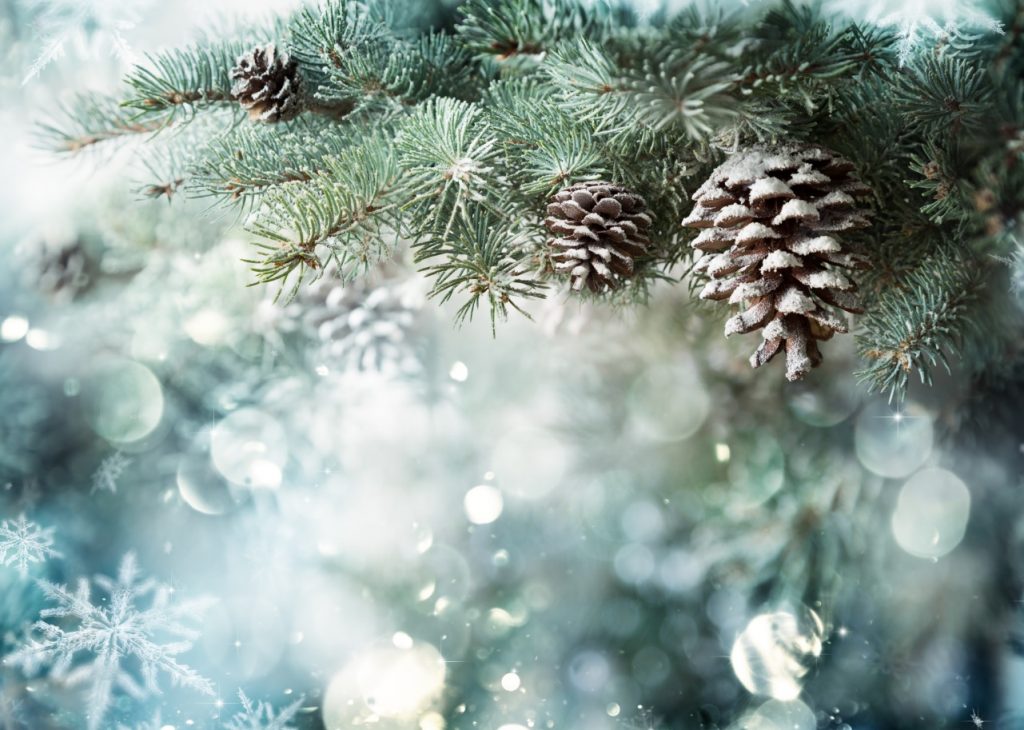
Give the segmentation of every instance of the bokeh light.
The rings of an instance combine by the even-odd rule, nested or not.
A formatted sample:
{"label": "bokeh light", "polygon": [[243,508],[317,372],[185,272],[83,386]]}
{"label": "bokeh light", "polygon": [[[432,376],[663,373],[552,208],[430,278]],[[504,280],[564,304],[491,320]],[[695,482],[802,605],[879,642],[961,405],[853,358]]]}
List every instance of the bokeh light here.
{"label": "bokeh light", "polygon": [[963,539],[969,519],[971,503],[970,492],[962,480],[950,471],[939,468],[925,468],[917,472],[901,486],[896,507],[891,518],[892,531],[897,543],[909,554],[923,558],[939,558],[951,552]]}
{"label": "bokeh light", "polygon": [[807,608],[794,613],[787,610],[760,614],[754,617],[734,642],[730,654],[730,661],[737,679],[752,694],[765,696],[784,701],[794,700],[801,694],[803,679],[822,652],[823,624],[815,612]]}

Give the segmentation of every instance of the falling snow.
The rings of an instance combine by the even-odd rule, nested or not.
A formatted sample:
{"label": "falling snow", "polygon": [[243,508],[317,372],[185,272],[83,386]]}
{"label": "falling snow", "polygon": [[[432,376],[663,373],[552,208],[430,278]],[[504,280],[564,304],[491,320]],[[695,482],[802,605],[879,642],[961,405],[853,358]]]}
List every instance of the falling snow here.
{"label": "falling snow", "polygon": [[60,553],[52,549],[54,528],[42,528],[34,522],[28,521],[24,513],[14,521],[4,520],[0,525],[0,564],[8,566],[15,565],[22,577],[27,577],[29,569],[29,563],[42,562],[48,557],[59,557]]}
{"label": "falling snow", "polygon": [[130,462],[121,451],[117,451],[103,459],[92,478],[92,492],[100,491],[117,492],[117,483],[124,469]]}
{"label": "falling snow", "polygon": [[[177,655],[189,650],[199,634],[188,625],[197,621],[209,604],[208,600],[193,600],[173,604],[173,589],[150,579],[141,578],[134,555],[129,553],[122,559],[116,580],[99,574],[92,581],[107,595],[93,604],[89,579],[80,579],[76,590],[41,580],[39,585],[46,597],[59,605],[42,611],[26,644],[5,658],[4,664],[21,667],[30,674],[48,665],[50,678],[75,686],[87,686],[86,718],[88,730],[98,730],[118,690],[138,699],[159,692],[158,673],[168,674],[174,684],[190,687],[206,694],[215,693],[210,682],[176,659]],[[129,661],[139,666],[140,682],[124,664]],[[90,655],[89,661],[75,664],[75,657],[81,653]],[[161,636],[169,637],[167,643],[162,643]],[[51,623],[46,619],[55,619],[61,624]]]}
{"label": "falling snow", "polygon": [[233,716],[224,726],[224,730],[293,730],[294,726],[290,724],[296,715],[303,701],[301,697],[277,713],[271,703],[261,701],[253,703],[244,692],[240,690],[239,697],[243,710]]}
{"label": "falling snow", "polygon": [[143,9],[151,4],[151,0],[36,0],[32,5],[35,11],[33,35],[40,47],[23,80],[27,84],[53,62],[63,57],[72,48],[78,56],[94,57],[104,52],[124,63],[134,62],[137,58],[125,34],[135,27],[141,19]]}

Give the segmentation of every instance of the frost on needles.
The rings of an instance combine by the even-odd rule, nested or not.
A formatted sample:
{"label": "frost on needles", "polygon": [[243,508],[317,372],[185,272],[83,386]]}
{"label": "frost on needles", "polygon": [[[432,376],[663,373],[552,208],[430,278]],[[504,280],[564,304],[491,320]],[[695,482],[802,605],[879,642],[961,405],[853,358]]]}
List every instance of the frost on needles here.
{"label": "frost on needles", "polygon": [[[458,6],[458,18],[427,27],[429,14],[395,1],[330,1],[257,26],[212,33],[197,44],[155,54],[128,75],[122,96],[82,96],[44,129],[51,147],[69,154],[133,143],[149,156],[153,178],[143,189],[152,196],[195,195],[243,212],[254,244],[252,266],[257,281],[279,285],[287,298],[327,270],[347,283],[408,249],[431,281],[434,298],[459,302],[460,320],[486,308],[493,322],[543,296],[598,298],[618,306],[642,305],[655,284],[691,283],[696,232],[681,225],[693,210],[692,192],[729,156],[747,148],[819,144],[848,160],[871,192],[872,225],[844,236],[872,266],[858,276],[861,314],[852,323],[867,386],[900,398],[913,378],[929,384],[937,367],[961,368],[971,382],[997,384],[1020,368],[1020,310],[1010,296],[1007,265],[1024,198],[1024,48],[1020,33],[940,34],[909,46],[902,28],[858,21],[786,0],[726,13],[710,5],[640,18],[627,3],[566,0],[469,0]],[[545,216],[558,191],[599,181],[614,185],[646,201],[649,246],[610,287],[570,287],[582,269],[546,244]],[[606,249],[598,243],[574,248],[604,265]],[[990,26],[1012,28],[1015,9],[1011,1]],[[701,307],[679,316],[719,316]]]}

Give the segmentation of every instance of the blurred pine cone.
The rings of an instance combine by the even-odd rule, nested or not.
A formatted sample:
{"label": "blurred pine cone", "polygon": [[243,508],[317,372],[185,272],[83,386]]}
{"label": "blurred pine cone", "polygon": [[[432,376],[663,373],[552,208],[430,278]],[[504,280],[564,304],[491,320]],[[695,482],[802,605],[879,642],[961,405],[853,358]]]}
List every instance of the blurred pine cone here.
{"label": "blurred pine cone", "polygon": [[44,240],[34,252],[35,263],[31,270],[36,289],[43,293],[60,301],[66,302],[72,300],[89,286],[91,279],[89,274],[90,262],[84,243],[79,237],[58,243]]}
{"label": "blurred pine cone", "polygon": [[345,282],[338,278],[333,267],[329,266],[321,278],[302,288],[296,298],[282,308],[271,304],[277,315],[270,326],[282,335],[294,334],[304,340],[315,363],[336,372],[376,372],[390,377],[414,375],[422,370],[420,352],[421,298],[405,283],[394,282],[373,286],[363,282]]}
{"label": "blurred pine cone", "polygon": [[789,145],[775,148],[755,147],[739,151],[717,169],[692,197],[698,203],[682,225],[704,229],[691,245],[704,252],[694,269],[710,279],[699,294],[702,299],[725,300],[746,308],[726,321],[726,336],[763,329],[763,342],[749,361],[755,369],[772,359],[785,345],[787,365],[786,376],[790,381],[801,379],[823,359],[816,342],[848,330],[845,317],[827,305],[854,313],[862,312],[855,294],[857,287],[844,271],[870,266],[864,257],[844,252],[836,234],[869,225],[865,210],[858,208],[854,197],[870,194],[870,189],[853,175],[854,164],[821,146]]}
{"label": "blurred pine cone", "polygon": [[269,43],[264,46],[259,46],[238,58],[236,65],[231,71],[232,85],[231,94],[248,112],[251,120],[271,123],[291,120],[301,111],[301,83],[296,62],[285,52],[278,53],[274,43]]}
{"label": "blurred pine cone", "polygon": [[572,289],[577,291],[586,286],[595,293],[615,288],[624,280],[635,275],[635,259],[646,254],[650,244],[647,234],[652,218],[644,212],[646,205],[642,197],[619,186],[605,182],[583,182],[559,191],[549,203],[544,224],[556,237],[549,239],[550,257],[556,272],[569,275]]}

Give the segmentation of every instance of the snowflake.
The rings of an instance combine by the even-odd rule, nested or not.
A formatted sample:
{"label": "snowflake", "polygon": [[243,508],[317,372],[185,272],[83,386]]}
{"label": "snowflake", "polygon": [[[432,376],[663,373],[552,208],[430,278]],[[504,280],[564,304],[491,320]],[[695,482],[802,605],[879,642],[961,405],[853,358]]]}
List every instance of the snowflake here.
{"label": "snowflake", "polygon": [[977,711],[972,709],[970,720],[976,728],[983,728],[985,721],[978,715]]}
{"label": "snowflake", "polygon": [[60,553],[52,549],[54,528],[42,528],[35,523],[27,520],[23,512],[14,523],[5,519],[0,525],[0,565],[16,565],[22,577],[27,576],[29,562],[41,562],[48,557],[60,557]]}
{"label": "snowflake", "polygon": [[22,84],[26,84],[41,73],[51,63],[64,56],[69,46],[73,46],[79,55],[95,56],[101,46],[122,63],[133,63],[137,58],[124,34],[138,24],[143,10],[152,0],[33,0],[28,3],[35,12],[33,25],[42,47],[29,68]]}
{"label": "snowflake", "polygon": [[[90,596],[90,582],[82,577],[74,593],[64,586],[44,581],[37,582],[46,597],[59,606],[41,611],[41,619],[58,619],[62,626],[40,619],[33,628],[39,636],[30,636],[25,645],[5,658],[4,662],[32,673],[44,665],[51,665],[50,677],[69,685],[88,685],[87,706],[88,730],[98,730],[112,702],[114,691],[118,688],[137,700],[158,691],[158,673],[163,672],[171,677],[173,683],[213,695],[211,683],[189,667],[176,661],[176,656],[190,649],[199,634],[187,625],[197,620],[209,604],[208,600],[194,600],[172,605],[173,589],[150,579],[141,579],[134,555],[128,552],[122,559],[116,580],[99,574],[93,580],[108,596],[94,604]],[[121,664],[128,660],[139,665],[142,684]],[[72,666],[79,651],[91,654],[91,661]],[[159,643],[161,634],[169,637],[168,643]],[[69,621],[78,621],[75,627],[64,628]]]}
{"label": "snowflake", "polygon": [[124,469],[130,462],[119,450],[104,459],[92,476],[92,493],[102,490],[117,493],[117,481],[120,477]]}
{"label": "snowflake", "polygon": [[296,715],[303,700],[300,696],[300,698],[277,713],[270,703],[261,701],[254,704],[241,689],[238,696],[244,710],[234,715],[224,726],[224,730],[293,730],[294,726],[290,724]]}

